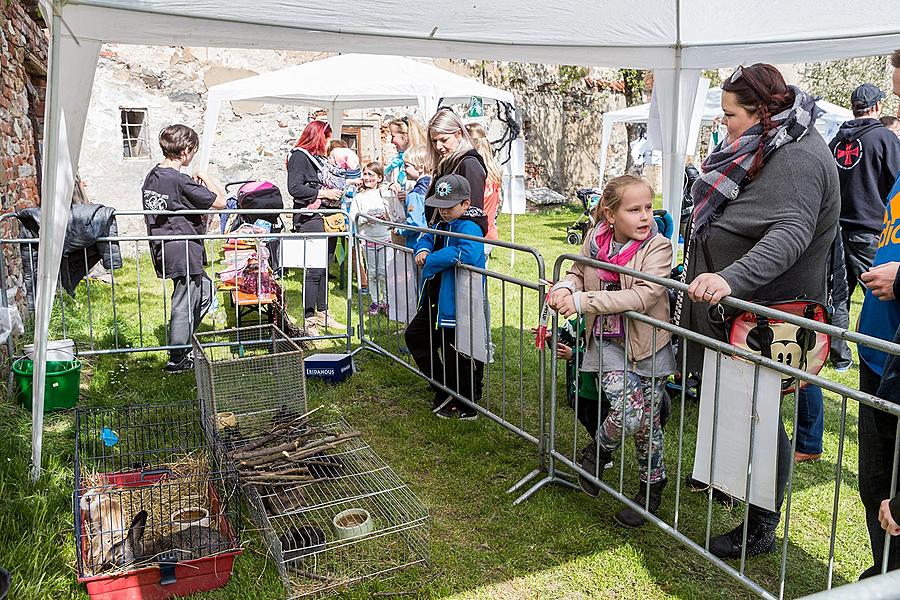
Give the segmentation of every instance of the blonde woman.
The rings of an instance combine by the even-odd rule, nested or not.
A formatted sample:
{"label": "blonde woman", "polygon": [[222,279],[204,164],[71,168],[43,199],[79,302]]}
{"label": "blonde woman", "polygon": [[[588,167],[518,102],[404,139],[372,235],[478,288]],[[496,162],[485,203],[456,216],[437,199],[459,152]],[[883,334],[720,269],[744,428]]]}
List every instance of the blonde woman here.
{"label": "blonde woman", "polygon": [[388,127],[391,143],[396,147],[398,154],[385,168],[385,177],[389,176],[395,171],[397,172],[392,176],[394,180],[390,187],[399,194],[405,195],[406,181],[404,154],[408,148],[425,144],[425,132],[421,124],[412,117],[404,116],[389,122]]}
{"label": "blonde woman", "polygon": [[[483,158],[475,148],[471,137],[464,124],[451,108],[441,108],[429,121],[427,131],[429,143],[427,144],[429,164],[434,173],[427,197],[434,195],[435,180],[450,174],[457,174],[465,178],[469,182],[471,193],[471,206],[484,210],[484,194],[487,175],[487,169]],[[426,206],[426,218],[429,223],[434,222],[436,211]]]}
{"label": "blonde woman", "polygon": [[496,217],[500,208],[500,191],[502,183],[502,168],[495,158],[485,130],[479,123],[468,123],[466,128],[472,140],[475,149],[480,155],[486,167],[486,180],[484,192],[484,210],[488,219],[488,229],[485,238],[495,240],[499,238],[496,226]]}

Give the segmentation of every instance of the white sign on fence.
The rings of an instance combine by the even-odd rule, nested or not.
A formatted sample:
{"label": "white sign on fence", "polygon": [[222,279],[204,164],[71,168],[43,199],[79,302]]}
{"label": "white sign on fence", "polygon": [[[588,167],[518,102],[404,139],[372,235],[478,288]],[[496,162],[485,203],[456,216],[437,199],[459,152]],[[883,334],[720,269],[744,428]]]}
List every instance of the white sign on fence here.
{"label": "white sign on fence", "polygon": [[760,366],[755,414],[751,414],[755,365],[745,360],[722,355],[721,360],[714,473],[710,469],[713,423],[714,402],[716,387],[716,352],[707,348],[704,355],[699,419],[693,471],[693,477],[742,501],[746,500],[746,489],[751,421],[756,420],[754,439],[750,503],[774,511],[776,494],[775,488],[781,393],[781,374],[770,369]]}
{"label": "white sign on fence", "polygon": [[300,239],[282,238],[282,266],[286,268],[326,268],[328,260],[327,253],[327,246],[328,240],[324,238],[314,239]]}

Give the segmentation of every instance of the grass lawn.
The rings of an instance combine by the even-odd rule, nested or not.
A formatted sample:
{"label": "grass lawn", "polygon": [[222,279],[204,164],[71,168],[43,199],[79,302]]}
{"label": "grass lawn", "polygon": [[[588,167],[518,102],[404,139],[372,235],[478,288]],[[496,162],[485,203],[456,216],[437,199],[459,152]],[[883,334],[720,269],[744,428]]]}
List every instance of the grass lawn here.
{"label": "grass lawn", "polygon": [[[475,422],[441,421],[430,414],[430,393],[424,382],[392,360],[367,351],[357,356],[358,373],[338,387],[309,381],[310,404],[336,407],[426,503],[432,515],[430,567],[411,569],[391,579],[359,585],[338,597],[363,598],[395,596],[463,598],[752,598],[745,588],[652,525],[632,532],[616,525],[611,518],[620,505],[606,496],[596,500],[559,486],[547,487],[517,507],[504,491],[537,465],[536,448],[483,417]],[[33,485],[28,476],[30,453],[30,414],[9,400],[0,401],[0,564],[14,573],[12,599],[86,598],[86,591],[75,579],[72,510],[74,419],[72,413],[54,413],[45,418],[44,475]],[[496,359],[489,369],[486,404],[512,424],[537,435],[538,355],[525,332],[537,323],[537,292],[494,280],[489,285]],[[820,463],[798,465],[795,475],[786,596],[796,597],[824,589],[840,419],[840,399],[826,395],[825,455]],[[92,296],[93,331],[88,325],[84,284],[75,299],[66,298],[66,332],[85,348],[93,340],[96,347],[154,345],[164,341],[161,288],[145,258],[118,271],[114,316],[108,287],[95,283]],[[137,353],[88,357],[83,372],[81,406],[102,406],[164,402],[196,397],[193,375],[162,375],[163,353]],[[835,566],[835,585],[854,580],[865,566],[869,550],[856,484],[856,406],[848,402]],[[279,577],[249,519],[245,519],[245,551],[228,586],[198,598],[232,599],[285,597]],[[516,241],[538,247],[547,262],[546,276],[550,278],[555,257],[578,249],[565,245],[565,228],[578,214],[572,209],[516,217]],[[705,534],[706,496],[682,491],[680,529],[701,544]],[[676,405],[667,431],[666,450],[670,481],[660,515],[671,524],[674,514],[677,429],[681,409]],[[531,282],[539,276],[533,259],[520,253],[511,267],[509,251],[497,248],[488,267]],[[781,554],[748,561],[748,575],[776,594]],[[402,339],[385,320],[373,320],[367,329],[382,347],[399,354]],[[697,406],[686,406],[683,476],[691,468]],[[570,453],[575,446],[570,409],[560,406],[558,447]],[[730,514],[717,505],[713,508],[714,535],[741,521],[742,509]],[[630,495],[637,485],[631,444],[626,447],[625,490]],[[346,305],[333,281],[331,303],[339,320],[346,322]],[[840,375],[826,368],[825,375],[855,387],[856,368]],[[299,307],[299,281],[288,280],[289,307]],[[143,286],[140,311],[133,288],[139,275]],[[221,310],[212,322],[220,329],[230,317]],[[57,313],[52,337],[61,337],[62,321]],[[508,216],[497,227],[508,238]],[[789,432],[793,409],[785,402]]]}

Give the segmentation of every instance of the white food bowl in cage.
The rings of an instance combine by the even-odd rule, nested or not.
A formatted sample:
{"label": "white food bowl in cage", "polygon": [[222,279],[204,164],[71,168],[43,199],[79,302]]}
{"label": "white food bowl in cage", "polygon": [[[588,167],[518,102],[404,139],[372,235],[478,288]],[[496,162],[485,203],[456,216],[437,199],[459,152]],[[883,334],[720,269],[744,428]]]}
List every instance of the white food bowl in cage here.
{"label": "white food bowl in cage", "polygon": [[368,511],[360,508],[353,508],[338,513],[333,519],[332,525],[337,539],[344,540],[358,537],[366,535],[374,531],[374,524]]}
{"label": "white food bowl in cage", "polygon": [[209,527],[210,523],[209,512],[205,508],[194,506],[180,509],[174,512],[171,516],[171,520],[175,531],[180,531],[193,526],[205,527]]}

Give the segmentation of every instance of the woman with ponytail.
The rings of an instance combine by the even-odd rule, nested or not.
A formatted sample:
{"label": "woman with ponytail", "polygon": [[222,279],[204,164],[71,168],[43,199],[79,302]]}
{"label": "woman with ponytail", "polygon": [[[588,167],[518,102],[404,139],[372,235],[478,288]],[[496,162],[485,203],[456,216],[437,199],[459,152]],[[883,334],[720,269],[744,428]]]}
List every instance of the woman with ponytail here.
{"label": "woman with ponytail", "polygon": [[[827,269],[829,253],[836,234],[840,205],[839,181],[835,162],[813,122],[822,114],[813,97],[786,82],[773,65],[759,64],[738,68],[723,84],[722,105],[728,136],[715,147],[702,165],[702,174],[692,187],[694,207],[685,254],[686,282],[690,284],[687,296],[679,304],[681,326],[718,340],[725,339],[724,327],[715,306],[725,295],[761,303],[783,302],[799,298],[827,305]],[[782,423],[777,444],[776,511],[750,504],[746,544],[748,556],[772,552],[793,454]],[[742,555],[743,523],[729,533],[711,538],[709,551],[719,558],[734,559]],[[688,372],[702,372],[703,347],[686,342]]]}

